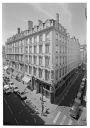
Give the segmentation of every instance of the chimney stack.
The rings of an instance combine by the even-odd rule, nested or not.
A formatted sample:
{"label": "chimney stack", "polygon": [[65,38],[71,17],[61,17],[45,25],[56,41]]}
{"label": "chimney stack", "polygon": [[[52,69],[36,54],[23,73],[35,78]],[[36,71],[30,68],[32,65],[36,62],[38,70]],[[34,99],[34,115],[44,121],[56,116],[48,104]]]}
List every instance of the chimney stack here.
{"label": "chimney stack", "polygon": [[39,25],[43,22],[41,20],[38,20],[38,25]]}
{"label": "chimney stack", "polygon": [[59,13],[56,13],[56,20],[58,24],[59,22]]}
{"label": "chimney stack", "polygon": [[20,28],[17,28],[17,33],[20,34]]}
{"label": "chimney stack", "polygon": [[31,30],[33,27],[33,22],[32,21],[28,21],[28,30]]}

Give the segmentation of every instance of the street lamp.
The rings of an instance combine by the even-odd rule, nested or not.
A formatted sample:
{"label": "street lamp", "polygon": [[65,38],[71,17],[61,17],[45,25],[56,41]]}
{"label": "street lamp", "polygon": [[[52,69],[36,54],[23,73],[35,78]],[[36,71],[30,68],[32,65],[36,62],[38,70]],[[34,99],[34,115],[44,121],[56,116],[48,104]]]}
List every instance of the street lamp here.
{"label": "street lamp", "polygon": [[44,105],[43,96],[43,85],[41,86],[42,88],[42,96],[41,100],[42,110],[41,115],[43,116]]}

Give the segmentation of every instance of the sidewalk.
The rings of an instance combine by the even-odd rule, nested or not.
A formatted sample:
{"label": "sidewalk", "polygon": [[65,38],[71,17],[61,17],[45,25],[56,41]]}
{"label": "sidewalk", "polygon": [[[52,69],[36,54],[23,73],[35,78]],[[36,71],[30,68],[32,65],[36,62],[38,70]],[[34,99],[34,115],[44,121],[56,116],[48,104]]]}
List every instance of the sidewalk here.
{"label": "sidewalk", "polygon": [[78,121],[78,125],[85,126],[87,125],[87,116],[86,107],[83,107],[83,111]]}
{"label": "sidewalk", "polygon": [[50,103],[49,99],[44,96],[43,95],[44,107],[44,111],[43,112],[47,111],[45,110],[48,109],[49,113],[42,116],[41,117],[42,110],[42,106],[41,102],[43,102],[39,99],[43,96],[39,93],[36,93],[36,90],[31,91],[30,89],[26,88],[26,87],[22,82],[18,82],[16,79],[12,78],[11,77],[10,75],[6,74],[4,75],[7,75],[14,84],[18,87],[20,91],[25,91],[26,93],[27,98],[24,102],[30,107],[34,106],[33,107],[34,109],[38,111],[38,115],[46,122],[48,122],[51,118],[53,115],[52,115],[54,111],[55,113],[55,111],[57,107],[57,105],[53,104]]}

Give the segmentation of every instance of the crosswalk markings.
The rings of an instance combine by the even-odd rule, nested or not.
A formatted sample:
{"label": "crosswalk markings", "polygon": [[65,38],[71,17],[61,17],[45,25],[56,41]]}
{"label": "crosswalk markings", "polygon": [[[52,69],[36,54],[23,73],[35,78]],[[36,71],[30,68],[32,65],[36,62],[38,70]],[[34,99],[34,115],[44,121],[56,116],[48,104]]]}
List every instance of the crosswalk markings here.
{"label": "crosswalk markings", "polygon": [[61,119],[60,125],[63,125],[65,120],[67,116],[65,114],[62,120]]}
{"label": "crosswalk markings", "polygon": [[56,116],[54,120],[53,121],[54,125],[55,124],[57,120],[61,113],[61,111],[59,111]]}
{"label": "crosswalk markings", "polygon": [[70,119],[68,123],[68,125],[72,125],[72,120]]}

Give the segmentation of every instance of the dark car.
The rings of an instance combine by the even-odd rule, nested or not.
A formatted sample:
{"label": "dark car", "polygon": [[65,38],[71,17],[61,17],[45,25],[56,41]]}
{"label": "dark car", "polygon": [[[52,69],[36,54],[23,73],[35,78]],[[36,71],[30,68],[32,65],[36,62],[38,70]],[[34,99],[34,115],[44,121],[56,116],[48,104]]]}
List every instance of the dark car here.
{"label": "dark car", "polygon": [[23,100],[27,99],[27,97],[24,92],[17,91],[17,95]]}
{"label": "dark car", "polygon": [[80,105],[81,101],[77,98],[76,97],[74,105],[71,107],[70,112],[70,116],[76,119],[78,119],[80,117],[82,109]]}
{"label": "dark car", "polygon": [[10,80],[9,77],[3,77],[3,80],[5,84],[9,84],[7,83],[11,81]]}
{"label": "dark car", "polygon": [[16,76],[16,80],[20,82],[22,81],[23,75],[24,74],[20,75],[22,74],[17,74]]}

